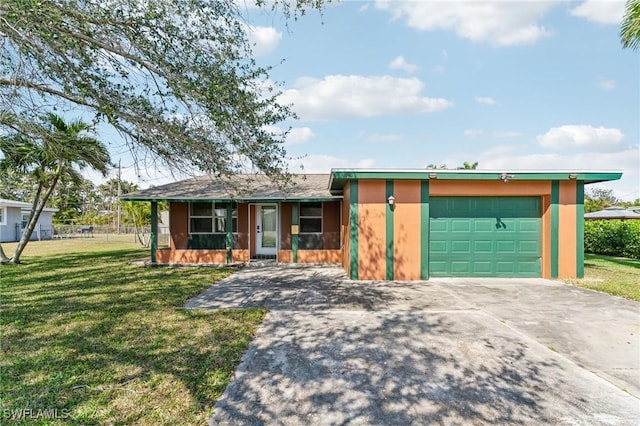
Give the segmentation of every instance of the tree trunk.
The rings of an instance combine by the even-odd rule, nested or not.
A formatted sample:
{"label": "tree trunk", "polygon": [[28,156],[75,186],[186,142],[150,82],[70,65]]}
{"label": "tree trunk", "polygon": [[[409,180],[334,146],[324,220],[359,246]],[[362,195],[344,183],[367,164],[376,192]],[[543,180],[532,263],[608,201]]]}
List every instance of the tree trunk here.
{"label": "tree trunk", "polygon": [[10,260],[6,255],[1,245],[0,246],[0,264],[5,264],[9,263]]}
{"label": "tree trunk", "polygon": [[40,196],[44,184],[40,183],[31,209],[29,221],[26,228],[23,233],[12,257],[9,263],[19,264],[21,255],[29,241],[41,214],[49,198],[53,192],[58,181],[59,175],[56,173],[51,184],[42,197]]}
{"label": "tree trunk", "polygon": [[137,238],[139,242],[143,247],[147,247],[148,243],[146,242],[144,237],[143,226],[139,227],[141,228],[139,231],[138,223],[138,219],[134,210],[132,210],[131,213],[133,217],[134,227],[134,231]]}

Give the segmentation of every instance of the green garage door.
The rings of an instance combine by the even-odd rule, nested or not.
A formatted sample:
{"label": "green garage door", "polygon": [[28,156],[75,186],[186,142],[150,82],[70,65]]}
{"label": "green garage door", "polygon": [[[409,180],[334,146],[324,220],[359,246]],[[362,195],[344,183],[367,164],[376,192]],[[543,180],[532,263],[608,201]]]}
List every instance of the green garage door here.
{"label": "green garage door", "polygon": [[539,197],[430,197],[430,246],[429,261],[430,275],[437,277],[541,277],[541,201]]}

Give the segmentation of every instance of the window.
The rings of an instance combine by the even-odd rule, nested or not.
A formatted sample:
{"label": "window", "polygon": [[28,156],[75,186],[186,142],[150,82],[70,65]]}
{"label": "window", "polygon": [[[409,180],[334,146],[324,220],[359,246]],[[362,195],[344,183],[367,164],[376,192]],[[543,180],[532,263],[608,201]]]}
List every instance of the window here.
{"label": "window", "polygon": [[[227,204],[203,203],[190,203],[190,234],[210,234],[215,233],[226,234],[227,212]],[[237,234],[237,207],[233,205],[232,212],[232,232]]]}
{"label": "window", "polygon": [[30,215],[30,213],[26,212],[22,212],[21,215],[21,229],[25,229],[26,228],[29,221]]}
{"label": "window", "polygon": [[299,241],[298,243],[300,249],[323,249],[322,226],[322,202],[310,202],[308,203],[300,203]]}
{"label": "window", "polygon": [[[218,203],[204,202],[202,203],[190,203],[189,214],[189,234],[188,248],[193,249],[215,249],[222,250],[227,248],[226,230],[227,224],[227,203]],[[238,218],[237,205],[232,205],[231,224],[231,229],[233,234],[237,234],[238,230]],[[237,235],[233,235],[232,242],[233,248],[237,248]]]}
{"label": "window", "polygon": [[6,207],[0,207],[0,225],[5,225],[6,223]]}

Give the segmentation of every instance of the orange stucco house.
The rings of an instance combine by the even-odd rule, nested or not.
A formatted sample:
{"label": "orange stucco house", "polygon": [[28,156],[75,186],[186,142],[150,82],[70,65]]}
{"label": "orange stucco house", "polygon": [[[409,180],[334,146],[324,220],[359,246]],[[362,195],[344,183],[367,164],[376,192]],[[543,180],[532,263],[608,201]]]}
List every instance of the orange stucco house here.
{"label": "orange stucco house", "polygon": [[128,194],[122,199],[151,202],[153,217],[157,217],[157,202],[168,202],[170,247],[157,249],[157,220],[152,221],[151,261],[158,264],[181,264],[249,262],[253,259],[273,259],[278,262],[342,264],[351,279],[372,280],[423,280],[432,277],[530,277],[561,278],[582,277],[584,265],[583,237],[584,219],[584,184],[620,179],[621,172],[572,171],[506,171],[398,169],[333,169],[330,174],[295,175],[292,185],[278,189],[264,176],[243,174],[224,179],[203,176]]}

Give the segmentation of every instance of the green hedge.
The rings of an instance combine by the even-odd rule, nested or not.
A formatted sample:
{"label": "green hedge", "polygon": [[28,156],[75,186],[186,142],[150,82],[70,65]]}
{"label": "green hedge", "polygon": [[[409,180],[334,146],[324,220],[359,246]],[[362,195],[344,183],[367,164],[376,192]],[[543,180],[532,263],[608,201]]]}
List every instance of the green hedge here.
{"label": "green hedge", "polygon": [[640,220],[585,220],[584,239],[585,252],[590,253],[624,257],[640,259]]}

